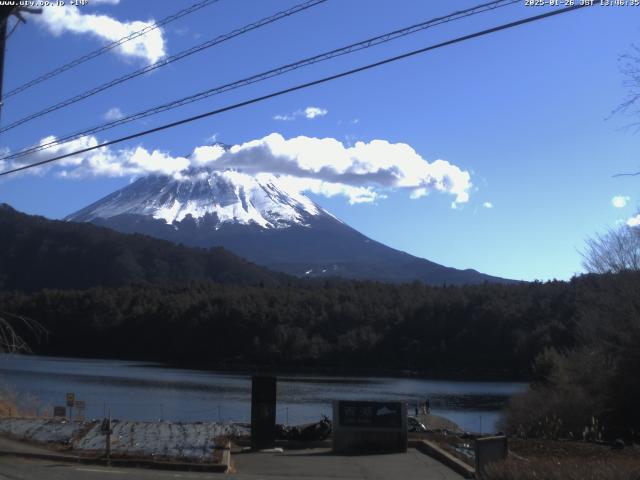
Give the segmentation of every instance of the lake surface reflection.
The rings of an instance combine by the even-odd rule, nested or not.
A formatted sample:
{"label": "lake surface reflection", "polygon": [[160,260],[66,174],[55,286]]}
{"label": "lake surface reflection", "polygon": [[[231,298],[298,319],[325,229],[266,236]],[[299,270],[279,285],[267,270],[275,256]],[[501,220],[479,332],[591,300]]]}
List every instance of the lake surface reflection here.
{"label": "lake surface reflection", "polygon": [[[38,399],[38,406],[41,410],[57,405],[64,405],[66,392],[74,392],[77,399],[86,401],[86,418],[100,418],[110,409],[112,417],[135,420],[167,420],[188,421],[211,420],[248,422],[250,418],[251,374],[216,372],[171,368],[156,364],[130,361],[14,355],[0,355],[0,381],[23,397],[32,396]],[[339,399],[362,400],[391,400],[408,402],[410,414],[415,404],[430,398],[432,413],[449,418],[466,430],[492,432],[509,397],[526,389],[527,384],[507,382],[477,382],[378,377],[352,377],[305,374],[283,374],[278,377],[278,400],[277,421],[283,423],[301,423],[318,420],[321,414],[331,415],[331,401]]]}

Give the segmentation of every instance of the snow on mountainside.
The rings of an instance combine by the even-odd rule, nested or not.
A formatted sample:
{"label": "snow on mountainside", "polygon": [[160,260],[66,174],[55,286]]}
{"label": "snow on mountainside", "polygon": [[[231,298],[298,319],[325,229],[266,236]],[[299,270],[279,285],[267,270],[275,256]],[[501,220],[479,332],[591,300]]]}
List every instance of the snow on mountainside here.
{"label": "snow on mountainside", "polygon": [[140,215],[163,220],[168,224],[183,221],[189,214],[195,221],[209,215],[217,219],[217,228],[226,223],[245,225],[253,224],[266,229],[289,227],[293,225],[307,226],[309,217],[329,214],[307,197],[286,187],[284,182],[272,175],[251,176],[235,171],[209,171],[202,169],[189,171],[181,178],[162,176],[152,176],[139,179],[130,186],[120,190],[66,218],[72,221],[93,221],[99,218],[106,219],[120,215]]}

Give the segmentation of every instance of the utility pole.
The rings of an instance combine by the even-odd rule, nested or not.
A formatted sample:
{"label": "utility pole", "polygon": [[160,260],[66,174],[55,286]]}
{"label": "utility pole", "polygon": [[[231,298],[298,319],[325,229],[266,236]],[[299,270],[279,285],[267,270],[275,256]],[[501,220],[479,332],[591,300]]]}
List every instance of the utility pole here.
{"label": "utility pole", "polygon": [[104,418],[101,427],[101,432],[106,435],[105,442],[105,455],[108,461],[110,459],[111,451],[111,435],[113,432],[111,416],[111,410],[109,407],[108,417]]}
{"label": "utility pole", "polygon": [[9,16],[14,15],[21,23],[27,23],[22,13],[42,14],[42,8],[33,8],[16,6],[14,1],[14,5],[4,5],[0,6],[0,114],[4,102],[2,99],[3,89],[4,67],[5,48],[7,36],[7,29],[9,21]]}
{"label": "utility pole", "polygon": [[9,20],[9,18],[13,11],[17,7],[13,6],[4,5],[0,7],[0,112],[3,105],[2,97],[3,87],[2,89],[3,83],[4,60],[5,52],[5,46],[7,34],[7,27]]}

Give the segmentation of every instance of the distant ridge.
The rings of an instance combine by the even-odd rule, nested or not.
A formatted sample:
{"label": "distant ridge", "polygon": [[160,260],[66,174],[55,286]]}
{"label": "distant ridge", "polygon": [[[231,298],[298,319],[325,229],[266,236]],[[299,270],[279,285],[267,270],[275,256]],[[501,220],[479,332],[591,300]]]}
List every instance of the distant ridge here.
{"label": "distant ridge", "polygon": [[186,247],[141,235],[128,235],[92,225],[50,220],[43,217],[27,215],[19,212],[6,204],[0,204],[0,290],[17,290],[32,291],[45,288],[80,289],[97,286],[112,287],[134,284],[172,284],[201,281],[253,285],[282,285],[291,279],[285,275],[273,272],[242,259],[222,248],[204,249]]}

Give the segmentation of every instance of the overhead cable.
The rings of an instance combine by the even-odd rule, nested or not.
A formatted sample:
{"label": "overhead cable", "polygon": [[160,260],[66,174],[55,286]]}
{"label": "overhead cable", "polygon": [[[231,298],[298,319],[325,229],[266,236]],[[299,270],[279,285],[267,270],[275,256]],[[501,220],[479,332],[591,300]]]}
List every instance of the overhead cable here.
{"label": "overhead cable", "polygon": [[141,36],[153,30],[164,26],[171,22],[197,11],[221,0],[203,0],[164,18],[139,30],[133,32],[102,47],[88,53],[54,69],[31,80],[11,90],[3,95],[2,100],[5,101],[10,97],[20,93],[38,84],[48,80],[62,73],[103,54],[125,43]]}
{"label": "overhead cable", "polygon": [[0,133],[10,130],[18,126],[45,115],[73,104],[127,81],[152,71],[229,40],[308,9],[319,4],[326,2],[328,0],[309,0],[288,9],[219,36],[142,68],[98,86],[50,106],[40,111],[33,113],[0,128]]}
{"label": "overhead cable", "polygon": [[20,158],[33,153],[64,144],[82,137],[111,129],[121,125],[198,101],[229,91],[279,76],[294,70],[391,41],[441,24],[457,20],[491,10],[520,2],[520,0],[500,0],[481,4],[477,6],[435,18],[342,47],[310,57],[229,83],[215,87],[132,114],[123,117],[118,119],[24,149],[0,159],[5,160],[16,158]]}
{"label": "overhead cable", "polygon": [[268,94],[214,110],[125,136],[96,145],[53,157],[48,159],[11,169],[0,173],[0,177],[64,159],[69,157],[137,138],[216,115],[287,94],[375,68],[420,54],[437,49],[526,24],[594,5],[587,3],[554,10],[508,23],[425,47],[356,68],[284,89]]}

